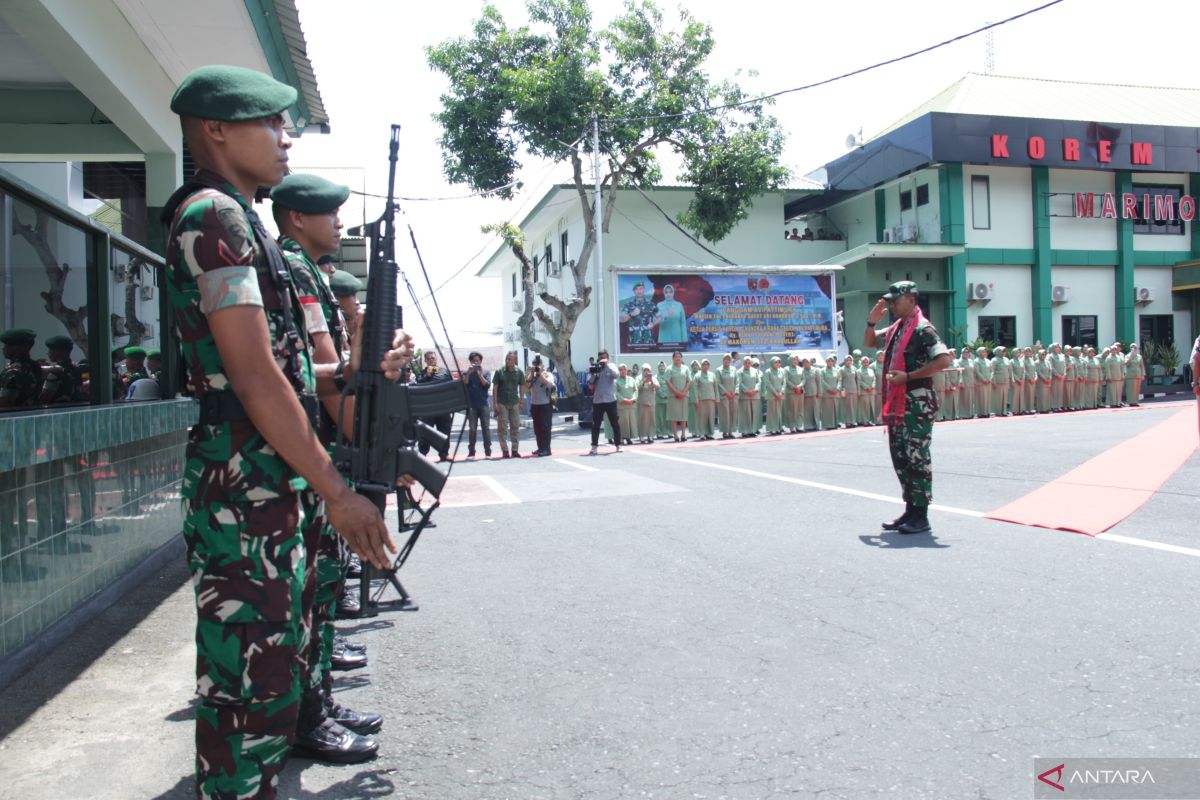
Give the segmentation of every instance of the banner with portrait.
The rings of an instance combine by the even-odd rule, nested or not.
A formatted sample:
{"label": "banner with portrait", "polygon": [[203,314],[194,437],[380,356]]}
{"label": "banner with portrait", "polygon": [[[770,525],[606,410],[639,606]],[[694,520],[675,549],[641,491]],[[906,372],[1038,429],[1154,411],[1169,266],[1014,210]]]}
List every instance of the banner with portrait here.
{"label": "banner with portrait", "polygon": [[699,272],[692,274],[618,273],[616,287],[620,353],[668,352],[676,349],[690,353],[739,351],[749,353],[835,349],[835,306],[832,274],[773,274]]}

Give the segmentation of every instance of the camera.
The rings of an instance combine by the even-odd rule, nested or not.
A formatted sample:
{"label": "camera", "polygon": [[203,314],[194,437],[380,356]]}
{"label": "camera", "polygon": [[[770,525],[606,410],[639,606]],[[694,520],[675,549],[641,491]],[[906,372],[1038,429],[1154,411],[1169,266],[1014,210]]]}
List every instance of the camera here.
{"label": "camera", "polygon": [[596,364],[589,366],[588,370],[589,374],[593,375],[598,375],[602,370],[602,365]]}

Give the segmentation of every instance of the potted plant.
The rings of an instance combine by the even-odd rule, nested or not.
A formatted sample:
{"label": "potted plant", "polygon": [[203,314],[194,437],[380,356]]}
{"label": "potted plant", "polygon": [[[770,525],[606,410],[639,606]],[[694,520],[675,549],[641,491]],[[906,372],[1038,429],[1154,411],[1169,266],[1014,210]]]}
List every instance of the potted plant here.
{"label": "potted plant", "polygon": [[1155,362],[1165,371],[1164,383],[1178,383],[1179,377],[1176,373],[1181,360],[1179,351],[1173,342],[1159,343],[1155,351]]}

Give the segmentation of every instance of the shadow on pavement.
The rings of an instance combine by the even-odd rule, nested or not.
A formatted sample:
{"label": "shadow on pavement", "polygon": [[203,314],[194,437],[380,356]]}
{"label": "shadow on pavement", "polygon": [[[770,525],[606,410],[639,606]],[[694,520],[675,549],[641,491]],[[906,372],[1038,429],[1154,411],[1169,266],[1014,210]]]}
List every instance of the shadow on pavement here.
{"label": "shadow on pavement", "polygon": [[302,771],[312,762],[292,761],[281,776],[279,784],[279,796],[301,800],[367,800],[371,798],[383,798],[395,796],[395,786],[389,775],[392,770],[379,769],[360,772],[345,780],[318,791],[306,791],[301,786]]}
{"label": "shadow on pavement", "polygon": [[151,800],[191,800],[195,795],[195,787],[194,778],[191,774],[177,781],[175,786],[163,793],[157,795]]}
{"label": "shadow on pavement", "polygon": [[937,549],[948,549],[951,545],[939,543],[933,534],[918,534],[912,535],[888,533],[872,535],[863,535],[859,536],[860,541],[866,545],[882,549],[910,549],[914,548]]}
{"label": "shadow on pavement", "polygon": [[0,707],[5,711],[0,717],[0,740],[5,739],[34,713],[73,682],[110,648],[133,630],[168,598],[190,579],[183,557],[170,559],[163,569],[126,594],[94,618],[86,622],[41,658],[36,667],[18,677],[0,693]]}

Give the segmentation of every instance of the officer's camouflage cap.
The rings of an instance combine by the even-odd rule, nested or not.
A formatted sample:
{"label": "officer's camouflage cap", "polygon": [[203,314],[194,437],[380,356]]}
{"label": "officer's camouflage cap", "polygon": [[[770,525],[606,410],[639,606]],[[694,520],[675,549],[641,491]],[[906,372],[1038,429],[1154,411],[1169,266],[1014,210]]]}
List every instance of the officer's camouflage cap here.
{"label": "officer's camouflage cap", "polygon": [[260,119],[276,115],[293,105],[299,95],[295,88],[261,72],[245,68],[225,65],[210,65],[198,68],[185,77],[173,95],[170,106],[171,111],[182,116],[233,122]]}
{"label": "officer's camouflage cap", "polygon": [[357,294],[362,288],[361,282],[353,275],[348,272],[342,270],[338,270],[331,275],[329,280],[331,292],[336,296],[340,298],[351,297]]}
{"label": "officer's camouflage cap", "polygon": [[338,184],[316,175],[294,173],[286,176],[283,181],[272,189],[270,196],[273,203],[284,208],[307,214],[323,214],[335,211],[345,203],[351,191],[348,186]]}
{"label": "officer's camouflage cap", "polygon": [[888,300],[893,300],[905,295],[912,295],[917,296],[919,292],[915,283],[911,281],[900,281],[890,285],[887,293],[883,295],[883,299]]}
{"label": "officer's camouflage cap", "polygon": [[36,339],[36,334],[32,329],[18,328],[4,330],[0,335],[0,342],[9,345],[33,345]]}
{"label": "officer's camouflage cap", "polygon": [[147,354],[146,349],[136,346],[131,347],[126,347],[124,350],[124,354],[126,358],[144,358]]}
{"label": "officer's camouflage cap", "polygon": [[74,348],[74,342],[70,337],[63,335],[55,335],[46,339],[45,344],[48,349],[64,349],[69,350]]}

